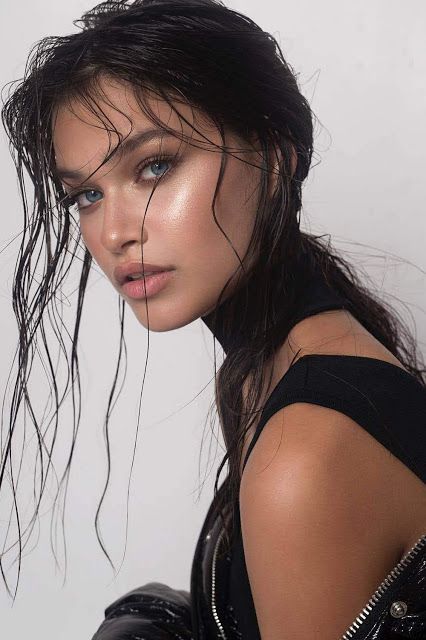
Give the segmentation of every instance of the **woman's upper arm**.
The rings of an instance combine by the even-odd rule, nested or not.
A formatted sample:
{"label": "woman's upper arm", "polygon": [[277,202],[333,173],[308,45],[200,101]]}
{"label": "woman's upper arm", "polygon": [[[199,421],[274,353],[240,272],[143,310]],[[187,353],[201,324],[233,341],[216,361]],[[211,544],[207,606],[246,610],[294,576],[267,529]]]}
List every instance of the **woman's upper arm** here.
{"label": "woman's upper arm", "polygon": [[399,560],[403,546],[395,521],[387,478],[376,458],[389,453],[380,445],[371,447],[372,437],[347,416],[328,408],[298,402],[275,413],[265,426],[248,460],[241,480],[240,503],[242,532],[246,564],[262,640],[338,640],[366,604],[382,580]]}

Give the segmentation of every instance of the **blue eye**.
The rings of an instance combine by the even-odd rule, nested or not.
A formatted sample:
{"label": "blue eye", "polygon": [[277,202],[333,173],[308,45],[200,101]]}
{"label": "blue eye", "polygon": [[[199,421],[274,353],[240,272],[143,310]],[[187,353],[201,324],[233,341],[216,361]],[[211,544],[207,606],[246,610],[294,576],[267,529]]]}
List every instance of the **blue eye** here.
{"label": "blue eye", "polygon": [[[66,205],[69,207],[77,204],[79,210],[86,208],[92,204],[96,203],[97,200],[92,200],[93,194],[98,194],[102,195],[100,191],[94,190],[89,190],[85,191],[82,191],[75,194],[70,194],[66,199]],[[88,200],[89,204],[82,205],[79,200],[82,195]]]}
{"label": "blue eye", "polygon": [[[138,173],[138,177],[140,177],[145,169],[148,168],[151,170],[154,175],[154,179],[160,177],[166,173],[168,169],[167,169],[167,165],[172,164],[169,162],[167,157],[157,157],[155,158],[151,158],[144,162]],[[166,170],[161,170],[161,165],[166,166]],[[146,178],[146,180],[150,181],[150,178]],[[156,167],[156,170],[151,168]]]}
{"label": "blue eye", "polygon": [[94,202],[91,198],[90,194],[100,194],[100,192],[95,190],[90,190],[81,195],[85,195],[86,198],[92,203]]}
{"label": "blue eye", "polygon": [[152,166],[156,166],[158,167],[162,165],[166,165],[169,163],[165,162],[156,162],[151,165]]}

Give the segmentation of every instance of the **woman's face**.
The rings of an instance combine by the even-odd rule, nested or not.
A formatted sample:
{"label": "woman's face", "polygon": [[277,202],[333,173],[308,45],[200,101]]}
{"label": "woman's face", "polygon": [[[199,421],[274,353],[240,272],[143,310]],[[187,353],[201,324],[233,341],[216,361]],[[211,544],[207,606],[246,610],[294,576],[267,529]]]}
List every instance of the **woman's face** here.
{"label": "woman's face", "polygon": [[[174,112],[166,102],[150,96],[149,104],[161,121],[178,132],[191,136],[195,146],[158,130],[156,136],[132,146],[126,153],[118,151],[82,185],[82,181],[94,171],[118,141],[117,135],[111,131],[111,142],[99,119],[77,102],[71,102],[72,112],[65,103],[57,109],[53,137],[56,165],[65,189],[69,194],[86,189],[76,198],[83,241],[96,262],[144,326],[148,326],[146,304],[148,308],[150,330],[165,331],[183,326],[213,310],[224,285],[237,269],[239,262],[231,246],[214,220],[212,202],[221,164],[221,153],[213,144],[222,145],[219,132],[188,105],[176,105],[182,115],[198,129],[198,134]],[[242,260],[249,243],[257,209],[260,155],[226,130],[225,144],[237,158],[227,154],[227,165],[215,205],[217,221]],[[102,102],[102,110],[115,128],[125,137],[130,133],[132,120],[133,128],[128,140],[143,132],[156,128],[139,107],[130,85],[103,78],[102,88],[112,106]],[[125,292],[115,278],[114,269],[129,262],[142,260],[142,248],[144,263],[171,269],[161,289],[145,298],[135,298]],[[229,296],[238,279],[234,275],[221,300]],[[79,179],[61,174],[79,171]],[[163,175],[153,192],[154,179]],[[156,157],[160,154],[166,156],[157,164]],[[242,162],[238,158],[246,159],[252,165]],[[146,160],[151,161],[140,171]],[[166,158],[178,154],[178,159]]]}

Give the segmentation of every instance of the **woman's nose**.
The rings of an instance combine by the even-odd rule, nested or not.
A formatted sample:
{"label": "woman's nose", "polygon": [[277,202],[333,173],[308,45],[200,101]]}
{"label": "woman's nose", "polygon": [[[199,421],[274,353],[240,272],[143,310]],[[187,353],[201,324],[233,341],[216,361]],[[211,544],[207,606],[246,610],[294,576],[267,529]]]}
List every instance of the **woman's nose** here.
{"label": "woman's nose", "polygon": [[134,199],[129,198],[126,202],[121,198],[105,197],[103,204],[102,221],[101,242],[105,249],[112,253],[121,253],[126,246],[130,243],[143,244],[146,233],[145,225],[142,225],[144,216],[141,205],[138,206]]}

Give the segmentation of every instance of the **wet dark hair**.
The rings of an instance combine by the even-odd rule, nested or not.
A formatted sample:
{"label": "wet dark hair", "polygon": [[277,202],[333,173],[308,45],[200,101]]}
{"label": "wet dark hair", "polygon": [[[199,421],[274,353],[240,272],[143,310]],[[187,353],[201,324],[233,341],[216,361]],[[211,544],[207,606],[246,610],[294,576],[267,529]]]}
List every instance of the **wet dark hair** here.
{"label": "wet dark hair", "polygon": [[[247,142],[255,133],[261,148],[259,165],[262,170],[256,220],[247,253],[240,259],[240,288],[222,303],[228,280],[209,319],[231,334],[237,326],[242,340],[231,345],[220,368],[216,372],[216,405],[228,449],[217,473],[215,492],[217,511],[224,517],[237,498],[240,478],[239,468],[244,434],[258,414],[266,365],[286,336],[297,311],[297,302],[312,272],[322,271],[331,287],[344,296],[354,317],[393,354],[422,384],[426,384],[415,341],[398,313],[363,284],[353,266],[331,247],[329,238],[301,231],[302,186],[311,165],[313,153],[313,113],[298,86],[297,76],[284,58],[277,40],[247,17],[215,0],[139,0],[102,2],[73,23],[81,30],[70,35],[44,38],[31,50],[24,76],[10,92],[1,112],[16,167],[24,210],[24,229],[13,281],[13,306],[19,329],[16,378],[10,420],[2,441],[0,488],[4,493],[6,478],[12,489],[12,513],[18,528],[18,541],[8,549],[18,549],[17,588],[23,547],[28,542],[40,508],[58,432],[58,411],[71,384],[74,412],[72,440],[64,472],[58,480],[57,500],[64,498],[80,420],[80,402],[75,405],[75,384],[81,394],[77,347],[86,287],[93,258],[84,246],[75,322],[70,334],[56,308],[61,288],[73,260],[78,258],[81,236],[66,193],[56,173],[52,139],[52,127],[56,106],[76,100],[97,116],[107,131],[115,131],[103,115],[100,79],[107,76],[131,84],[142,110],[159,127],[169,130],[150,109],[145,96],[153,95],[168,102],[174,110],[178,101],[193,106],[210,118],[222,136],[223,145],[216,148],[222,155],[221,169],[212,203],[212,214],[217,224],[214,206],[226,164],[226,128]],[[17,417],[21,405],[27,410],[39,444],[34,468],[39,480],[34,487],[34,515],[24,528],[16,495],[19,477],[14,462],[18,444]],[[30,400],[29,381],[35,351],[40,355],[40,337],[47,355],[46,376],[52,379],[54,409],[48,440]],[[66,387],[60,395],[44,326],[47,317],[68,363]],[[125,342],[123,334],[124,300],[119,303],[121,330],[119,356],[105,420],[106,434]],[[34,208],[29,214],[24,177],[24,168],[34,188]],[[226,463],[229,467],[221,492],[217,491],[219,477]],[[107,489],[110,467],[95,522],[97,534],[99,509]],[[64,338],[66,334],[72,343],[69,361]],[[298,161],[293,175],[290,162],[293,151]],[[248,382],[246,402],[242,396],[242,381]],[[275,181],[272,197],[267,193],[272,177]],[[6,587],[10,589],[3,570],[4,552],[0,564]],[[102,164],[121,147],[120,134],[120,141]],[[269,163],[271,149],[277,162]],[[224,242],[232,244],[223,229]]]}

